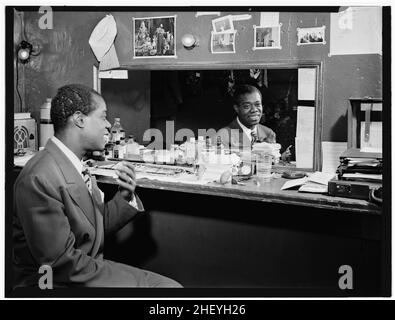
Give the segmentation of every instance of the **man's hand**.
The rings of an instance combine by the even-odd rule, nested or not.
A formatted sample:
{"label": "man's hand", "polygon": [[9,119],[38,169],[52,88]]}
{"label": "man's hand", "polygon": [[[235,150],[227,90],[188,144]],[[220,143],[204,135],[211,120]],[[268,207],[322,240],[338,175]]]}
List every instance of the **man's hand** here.
{"label": "man's hand", "polygon": [[285,162],[288,162],[290,158],[292,155],[291,150],[290,152],[290,148],[293,146],[291,145],[289,146],[288,146],[286,150],[281,154],[281,160]]}
{"label": "man's hand", "polygon": [[130,162],[124,161],[123,161],[119,163],[113,168],[115,169],[118,176],[118,179],[115,180],[119,183],[119,188],[121,195],[126,199],[124,200],[128,201],[132,200],[133,196],[136,186],[136,176],[135,171],[133,166]]}

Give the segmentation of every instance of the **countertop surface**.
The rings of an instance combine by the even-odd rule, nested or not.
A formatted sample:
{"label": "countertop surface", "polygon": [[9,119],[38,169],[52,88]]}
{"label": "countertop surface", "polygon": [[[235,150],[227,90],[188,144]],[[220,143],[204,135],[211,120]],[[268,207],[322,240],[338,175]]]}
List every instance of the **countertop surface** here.
{"label": "countertop surface", "polygon": [[[298,192],[297,190],[280,190],[287,179],[281,178],[272,178],[270,182],[265,182],[257,185],[253,179],[242,182],[246,185],[235,185],[230,183],[222,185],[218,183],[211,183],[203,185],[196,185],[178,182],[169,182],[147,179],[144,178],[137,181],[138,187],[143,188],[155,189],[194,194],[203,194],[212,196],[229,197],[264,202],[305,206],[343,211],[348,212],[355,212],[375,214],[381,214],[382,211],[380,207],[367,201],[355,199],[329,196],[324,194]],[[98,176],[98,182],[116,184],[115,180],[107,177],[102,177]]]}

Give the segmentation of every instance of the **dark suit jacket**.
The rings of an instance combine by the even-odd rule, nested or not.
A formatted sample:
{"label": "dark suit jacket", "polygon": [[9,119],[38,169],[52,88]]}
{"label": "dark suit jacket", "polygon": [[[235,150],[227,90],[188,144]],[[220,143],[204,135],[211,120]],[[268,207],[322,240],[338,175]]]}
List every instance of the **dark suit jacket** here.
{"label": "dark suit jacket", "polygon": [[[220,129],[217,133],[217,136],[220,136],[222,143],[226,146],[238,148],[250,148],[251,144],[250,140],[245,133],[235,118],[232,122],[225,127]],[[257,142],[261,142],[276,143],[276,136],[273,130],[263,125],[259,124],[257,126]]]}
{"label": "dark suit jacket", "polygon": [[[102,287],[137,286],[140,280],[134,272],[135,268],[129,266],[103,259],[104,234],[118,230],[133,218],[138,212],[118,192],[111,201],[101,205],[96,205],[81,176],[70,161],[50,139],[45,148],[32,158],[21,172],[16,181],[14,187],[13,246],[13,260],[15,275],[15,286],[37,286],[38,280],[42,275],[38,273],[39,266],[46,264],[53,268],[53,286],[89,286]],[[97,193],[97,185],[93,179],[93,187]],[[138,203],[142,208],[141,201],[137,198]]]}

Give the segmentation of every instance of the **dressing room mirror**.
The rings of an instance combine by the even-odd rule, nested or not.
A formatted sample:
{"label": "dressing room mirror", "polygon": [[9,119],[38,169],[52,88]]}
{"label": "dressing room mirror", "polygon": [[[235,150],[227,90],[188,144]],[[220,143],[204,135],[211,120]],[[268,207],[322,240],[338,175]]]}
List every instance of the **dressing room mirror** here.
{"label": "dressing room mirror", "polygon": [[165,135],[169,127],[169,120],[174,126],[174,132],[184,128],[191,129],[197,137],[199,129],[205,129],[209,132],[214,132],[230,123],[236,116],[232,102],[232,90],[236,84],[251,84],[258,88],[262,95],[263,114],[260,123],[272,129],[276,134],[276,140],[281,146],[281,154],[288,148],[292,152],[289,157],[277,165],[293,170],[321,170],[321,97],[322,93],[321,72],[321,63],[307,63],[248,64],[242,66],[230,65],[216,65],[209,68],[191,66],[187,67],[171,66],[159,69],[133,67],[133,69],[102,72],[94,71],[94,85],[107,101],[108,117],[111,123],[115,117],[119,117],[127,134],[133,134],[142,145],[147,142],[142,139],[147,129],[158,129]]}

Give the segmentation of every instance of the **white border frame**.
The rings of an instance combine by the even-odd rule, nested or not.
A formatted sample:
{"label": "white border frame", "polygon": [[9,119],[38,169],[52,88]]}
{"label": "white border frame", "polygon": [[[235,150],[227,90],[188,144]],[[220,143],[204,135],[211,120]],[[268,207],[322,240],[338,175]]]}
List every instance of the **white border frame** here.
{"label": "white border frame", "polygon": [[[277,49],[282,49],[281,42],[281,31],[282,23],[280,23],[275,25],[259,26],[253,25],[254,31],[254,45],[252,49],[255,50]],[[257,28],[278,28],[278,34],[279,44],[278,46],[268,47],[257,47],[256,44],[257,38],[256,40]]]}
{"label": "white border frame", "polygon": [[[297,42],[297,46],[310,45],[314,45],[321,44],[325,45],[326,43],[325,36],[325,32],[326,26],[324,25],[320,27],[298,28],[297,29],[297,36],[298,40]],[[310,32],[314,31],[312,30],[322,31],[323,37],[323,41],[321,42],[313,42],[303,43],[302,44],[301,39],[304,34],[305,33]]]}
{"label": "white border frame", "polygon": [[[217,33],[226,32],[230,32],[230,33],[235,31],[233,23],[233,19],[231,15],[228,15],[223,17],[217,18],[212,20],[212,27],[214,32]],[[222,21],[223,20],[229,20],[230,27],[231,28],[226,30],[220,31],[222,30],[216,30],[215,23]]]}
{"label": "white border frame", "polygon": [[[179,58],[177,57],[176,40],[176,21],[177,15],[173,15],[171,16],[163,16],[145,17],[137,18],[133,17],[132,20],[132,43],[133,47],[132,58],[135,59],[148,59],[163,58],[167,59],[168,58]],[[138,20],[160,19],[163,19],[164,18],[174,18],[174,55],[170,56],[162,56],[136,56],[135,53],[135,22]]]}
{"label": "white border frame", "polygon": [[[232,31],[234,32],[217,32],[211,31],[211,36],[210,43],[211,53],[214,54],[223,54],[236,53],[236,36],[237,30]],[[213,37],[214,35],[218,35],[221,34],[233,34],[233,51],[229,51],[217,52],[213,51]]]}

